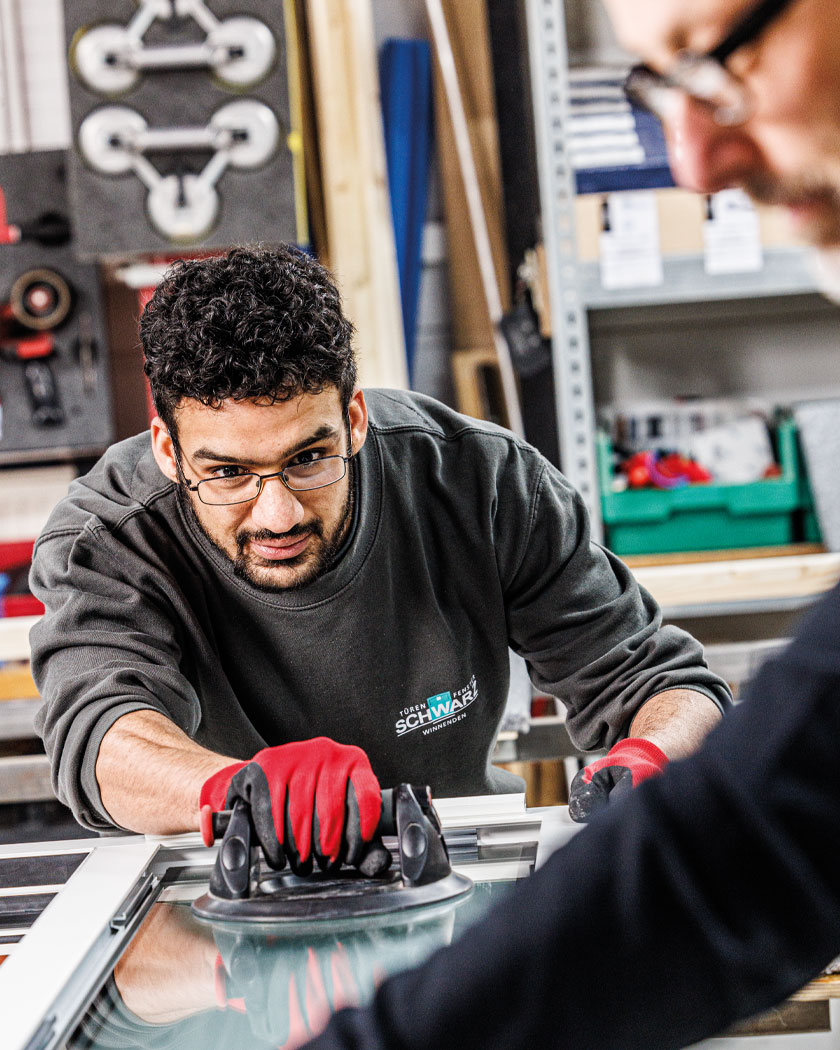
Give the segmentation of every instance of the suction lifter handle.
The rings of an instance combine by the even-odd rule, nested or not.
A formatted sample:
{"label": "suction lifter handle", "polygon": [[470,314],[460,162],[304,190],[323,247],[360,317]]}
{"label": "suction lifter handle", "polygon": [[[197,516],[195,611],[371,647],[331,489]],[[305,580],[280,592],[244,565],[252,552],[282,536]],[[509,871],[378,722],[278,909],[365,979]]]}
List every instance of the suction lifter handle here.
{"label": "suction lifter handle", "polygon": [[[213,811],[209,804],[201,807],[200,818],[200,828],[204,844],[209,847],[213,845],[215,841],[223,836],[231,820],[233,810]],[[382,808],[376,832],[377,836],[394,836],[398,835],[396,819],[396,788],[382,789]],[[429,786],[410,785],[412,792],[423,810],[431,810],[433,805]]]}

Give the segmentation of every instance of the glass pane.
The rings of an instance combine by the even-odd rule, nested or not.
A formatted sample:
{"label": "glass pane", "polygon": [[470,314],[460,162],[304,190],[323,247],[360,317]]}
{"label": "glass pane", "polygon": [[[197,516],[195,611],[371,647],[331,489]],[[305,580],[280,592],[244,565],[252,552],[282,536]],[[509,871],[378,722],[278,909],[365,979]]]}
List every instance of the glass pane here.
{"label": "glass pane", "polygon": [[[322,1030],[334,1009],[368,1001],[383,978],[422,961],[436,949],[451,942],[533,868],[534,848],[495,849],[483,880],[481,862],[470,872],[475,884],[469,896],[423,908],[360,919],[334,930],[324,921],[267,930],[228,923],[203,923],[193,917],[188,900],[164,900],[155,904],[66,1047],[102,1050],[118,1046],[181,1050],[224,1050],[270,1046],[291,1049]],[[164,896],[193,898],[206,889],[206,876],[201,883],[172,885]]]}

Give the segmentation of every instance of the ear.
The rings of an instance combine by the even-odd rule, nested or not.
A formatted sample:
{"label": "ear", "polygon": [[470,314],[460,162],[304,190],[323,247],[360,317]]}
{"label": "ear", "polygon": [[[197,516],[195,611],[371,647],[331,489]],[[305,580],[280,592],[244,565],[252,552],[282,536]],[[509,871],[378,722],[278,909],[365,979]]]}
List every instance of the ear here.
{"label": "ear", "polygon": [[354,393],[348,405],[348,413],[350,422],[352,449],[354,454],[359,451],[365,442],[368,430],[368,414],[364,394],[361,388],[357,388]]}
{"label": "ear", "polygon": [[178,472],[173,441],[168,429],[159,416],[155,416],[150,423],[151,441],[153,454],[158,467],[166,477],[173,481],[179,482],[180,478]]}

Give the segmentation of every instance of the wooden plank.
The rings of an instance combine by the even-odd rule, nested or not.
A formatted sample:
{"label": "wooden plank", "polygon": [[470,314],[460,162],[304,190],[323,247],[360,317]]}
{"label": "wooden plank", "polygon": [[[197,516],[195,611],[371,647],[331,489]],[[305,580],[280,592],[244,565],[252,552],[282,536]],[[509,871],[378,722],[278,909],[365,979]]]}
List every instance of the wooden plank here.
{"label": "wooden plank", "polygon": [[840,554],[827,553],[773,558],[761,558],[705,564],[667,565],[634,568],[633,573],[639,583],[651,592],[660,605],[673,607],[690,605],[758,601],[814,597],[830,589],[840,578]]}
{"label": "wooden plank", "polygon": [[[454,64],[485,222],[501,312],[510,309],[510,280],[504,230],[503,187],[496,115],[489,29],[485,0],[443,0],[442,7]],[[447,225],[452,225],[454,235],[466,232],[466,236],[450,236],[450,263],[453,275],[453,323],[457,349],[485,345],[476,338],[480,333],[492,338],[492,333],[487,327],[489,319],[477,303],[475,291],[480,281],[479,262],[469,228],[467,192],[459,162],[454,127],[438,61],[435,78],[437,127],[440,136],[439,161],[441,169]]]}
{"label": "wooden plank", "polygon": [[706,551],[679,552],[660,554],[622,555],[622,559],[630,568],[660,565],[671,565],[741,560],[797,555],[805,555],[825,553],[825,547],[819,543],[801,543],[778,546],[760,547]]}
{"label": "wooden plank", "polygon": [[[452,369],[456,395],[459,411],[474,418],[499,422],[503,425],[508,425],[503,397],[500,389],[489,389],[484,377],[489,373],[497,376],[497,360],[495,352],[490,348],[477,348],[469,350],[458,350],[452,354]],[[497,381],[494,387],[500,387]]]}
{"label": "wooden plank", "polygon": [[739,1023],[723,1033],[729,1037],[742,1037],[751,1036],[817,1033],[829,1033],[831,1028],[830,1015],[827,1002],[813,1001],[788,1000],[758,1016]]}
{"label": "wooden plank", "polygon": [[[509,302],[507,263],[502,252],[504,244],[501,180],[494,110],[487,112],[493,97],[485,0],[425,0],[435,52],[436,123],[447,223],[456,349],[490,348],[495,351],[505,403],[508,427],[520,434],[524,434],[518,388],[509,351],[498,324]],[[470,121],[464,99],[471,98],[479,114]],[[460,39],[460,68],[453,39]],[[484,88],[470,88],[471,75],[477,85],[484,83]],[[484,61],[474,56],[483,49],[486,57]]]}
{"label": "wooden plank", "polygon": [[[292,139],[296,146],[294,156],[296,167],[296,202],[298,209],[298,237],[310,242],[319,258],[328,266],[328,247],[317,137],[317,125],[304,0],[284,0],[285,22],[288,45],[290,105],[293,126]],[[303,196],[303,202],[297,200],[298,196]]]}
{"label": "wooden plank", "polygon": [[315,98],[330,266],[341,290],[346,314],[355,326],[360,383],[370,386],[406,387],[408,383],[395,246],[389,199],[371,5],[369,0],[307,0],[306,8],[314,75]]}
{"label": "wooden plank", "polygon": [[0,702],[30,699],[37,699],[39,694],[34,682],[28,663],[0,665]]}
{"label": "wooden plank", "polygon": [[298,42],[300,81],[300,96],[304,162],[310,231],[313,247],[320,261],[329,268],[329,242],[327,232],[326,215],[318,140],[317,115],[315,100],[314,77],[305,0],[294,0],[295,30]]}
{"label": "wooden plank", "polygon": [[801,990],[789,998],[794,1001],[818,1001],[832,999],[840,999],[840,974],[831,974],[819,977],[811,981]]}

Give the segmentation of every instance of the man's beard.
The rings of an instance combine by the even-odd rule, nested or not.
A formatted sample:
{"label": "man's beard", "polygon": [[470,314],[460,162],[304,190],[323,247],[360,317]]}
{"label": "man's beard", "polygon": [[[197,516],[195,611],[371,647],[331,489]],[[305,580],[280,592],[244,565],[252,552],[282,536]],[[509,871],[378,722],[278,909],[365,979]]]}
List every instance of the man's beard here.
{"label": "man's beard", "polygon": [[800,233],[814,248],[810,258],[811,272],[820,291],[835,302],[840,303],[840,190],[826,181],[803,179],[784,181],[768,176],[757,176],[743,185],[744,190],[758,203],[774,206],[791,207],[801,204],[815,203],[818,207],[811,221],[804,225]]}
{"label": "man's beard", "polygon": [[815,281],[820,292],[835,303],[840,304],[840,248],[822,248],[811,252],[811,270]]}
{"label": "man's beard", "polygon": [[[300,523],[281,535],[267,530],[252,531],[242,530],[236,534],[237,555],[233,558],[220,545],[197,516],[190,500],[185,497],[184,501],[192,519],[211,543],[232,565],[235,575],[257,589],[272,593],[302,588],[324,574],[329,568],[343,545],[355,504],[353,466],[351,461],[347,496],[339,520],[329,536],[325,537],[323,522],[318,518],[306,523]],[[245,549],[249,541],[284,540],[308,533],[320,545],[314,556],[306,549],[298,556],[283,561],[276,567],[282,570],[306,566],[295,578],[288,582],[270,582],[265,579],[266,574],[271,572],[271,565],[259,565],[260,577],[256,576]]]}
{"label": "man's beard", "polygon": [[793,208],[800,206],[816,205],[813,215],[803,222],[801,236],[813,245],[819,247],[840,246],[840,189],[825,179],[792,178],[785,180],[766,175],[757,175],[741,183],[742,187],[755,202],[766,205]]}

